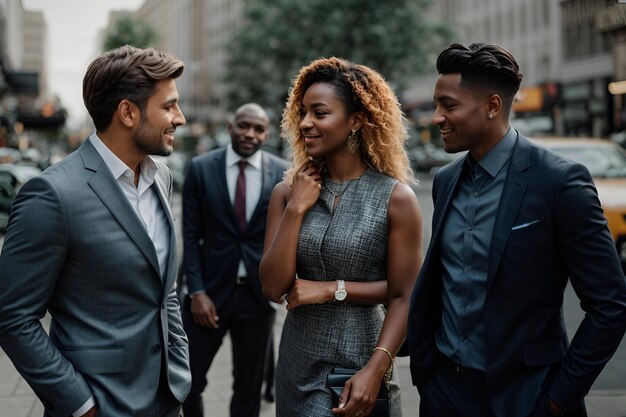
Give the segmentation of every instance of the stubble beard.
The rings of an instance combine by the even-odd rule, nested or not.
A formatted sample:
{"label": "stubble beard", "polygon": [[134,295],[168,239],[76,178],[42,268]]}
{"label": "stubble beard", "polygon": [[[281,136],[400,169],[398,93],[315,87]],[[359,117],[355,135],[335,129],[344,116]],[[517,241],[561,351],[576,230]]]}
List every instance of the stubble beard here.
{"label": "stubble beard", "polygon": [[[133,136],[133,140],[138,149],[148,155],[168,156],[173,152],[173,147],[164,143],[161,138],[163,136],[154,129],[148,127],[146,122],[142,119],[140,128]],[[156,140],[150,139],[156,137],[160,138]]]}

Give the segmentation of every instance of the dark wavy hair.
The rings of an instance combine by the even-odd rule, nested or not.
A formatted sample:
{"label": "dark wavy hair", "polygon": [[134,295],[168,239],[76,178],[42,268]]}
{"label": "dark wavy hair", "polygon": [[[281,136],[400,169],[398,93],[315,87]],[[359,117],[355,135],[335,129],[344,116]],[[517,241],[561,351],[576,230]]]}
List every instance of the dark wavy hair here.
{"label": "dark wavy hair", "polygon": [[461,77],[461,86],[470,89],[478,89],[490,94],[497,94],[502,98],[505,111],[509,113],[515,95],[519,89],[523,76],[519,70],[519,66],[512,54],[501,46],[496,44],[474,43],[467,45],[455,43],[451,45],[440,54],[436,63],[436,67],[439,74],[452,74],[459,73]]}
{"label": "dark wavy hair", "polygon": [[168,53],[149,48],[141,49],[126,45],[104,53],[90,63],[83,80],[83,100],[97,130],[103,132],[110,126],[114,112],[122,99],[127,99],[137,105],[142,113],[147,101],[153,94],[157,82],[169,78],[177,78],[183,73],[184,63],[179,59]]}

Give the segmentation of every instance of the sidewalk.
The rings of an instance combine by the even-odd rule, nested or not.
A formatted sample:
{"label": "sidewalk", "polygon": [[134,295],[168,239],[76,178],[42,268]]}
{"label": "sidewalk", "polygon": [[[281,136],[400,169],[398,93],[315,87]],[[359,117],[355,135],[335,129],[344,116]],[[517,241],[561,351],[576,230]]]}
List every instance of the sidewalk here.
{"label": "sidewalk", "polygon": [[[41,417],[44,409],[30,388],[19,375],[4,352],[0,349],[0,417]],[[206,417],[229,417],[228,411],[232,385],[230,339],[226,337],[209,373],[209,385],[203,396]],[[626,390],[591,391],[587,398],[587,404],[590,417],[626,417]],[[418,415],[419,398],[415,389],[410,382],[408,358],[398,358],[397,363],[402,389],[402,405],[404,417],[412,417]],[[277,319],[274,329],[275,340],[278,345],[285,310],[280,309],[277,315]],[[261,411],[261,417],[276,417],[274,405],[263,401]],[[287,417],[316,417],[314,416],[283,416]]]}
{"label": "sidewalk", "polygon": [[[30,388],[17,372],[5,353],[0,349],[0,417],[41,417],[43,413],[43,407]],[[230,339],[226,337],[215,359],[208,376],[209,384],[203,395],[203,399],[206,417],[229,417],[228,409],[230,401],[232,381],[231,368],[231,352]],[[397,363],[403,389],[403,409],[406,416],[417,416],[418,399],[417,392],[411,385],[409,379],[408,358],[398,358]],[[279,307],[277,318],[274,328],[274,334],[277,347],[285,314],[285,310]],[[261,417],[275,417],[275,406],[262,400]]]}

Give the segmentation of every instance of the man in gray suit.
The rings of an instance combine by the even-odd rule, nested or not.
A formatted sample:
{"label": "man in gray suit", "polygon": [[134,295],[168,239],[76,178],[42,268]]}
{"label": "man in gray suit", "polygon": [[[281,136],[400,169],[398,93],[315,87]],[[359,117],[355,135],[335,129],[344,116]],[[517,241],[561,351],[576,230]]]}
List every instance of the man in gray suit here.
{"label": "man in gray suit", "polygon": [[[53,417],[82,416],[120,417],[129,416],[180,416],[180,405],[190,389],[187,342],[182,326],[175,288],[177,262],[174,223],[170,210],[172,178],[168,169],[147,155],[170,155],[176,128],[184,124],[185,119],[179,107],[175,79],[183,73],[184,64],[173,56],[159,51],[124,46],[101,55],[90,64],[83,81],[83,99],[97,129],[78,150],[23,186],[14,202],[0,261],[0,344],[45,406],[45,415]],[[52,319],[48,336],[39,321],[47,311]]]}

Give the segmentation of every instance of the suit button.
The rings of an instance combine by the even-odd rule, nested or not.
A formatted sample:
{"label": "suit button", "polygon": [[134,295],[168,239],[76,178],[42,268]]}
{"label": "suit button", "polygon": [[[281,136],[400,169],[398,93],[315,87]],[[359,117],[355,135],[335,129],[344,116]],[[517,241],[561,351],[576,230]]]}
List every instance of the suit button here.
{"label": "suit button", "polygon": [[160,344],[156,344],[152,346],[151,350],[152,354],[156,354],[160,352],[161,348]]}

